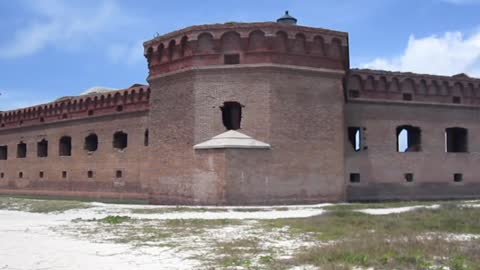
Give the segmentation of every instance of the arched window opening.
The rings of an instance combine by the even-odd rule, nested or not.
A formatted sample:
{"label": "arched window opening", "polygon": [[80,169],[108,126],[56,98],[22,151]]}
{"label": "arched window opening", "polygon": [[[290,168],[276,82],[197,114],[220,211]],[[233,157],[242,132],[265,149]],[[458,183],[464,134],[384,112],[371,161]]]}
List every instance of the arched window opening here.
{"label": "arched window opening", "polygon": [[71,151],[72,147],[71,142],[71,137],[67,136],[62,136],[59,142],[59,156],[71,156]]}
{"label": "arched window opening", "polygon": [[127,146],[128,140],[128,135],[125,133],[121,131],[117,132],[116,132],[113,137],[113,147],[116,149],[124,150]]}
{"label": "arched window opening", "polygon": [[397,141],[397,152],[421,152],[421,128],[412,126],[406,125],[397,127],[396,131]]}
{"label": "arched window opening", "polygon": [[96,134],[92,133],[93,134],[90,134],[86,137],[85,138],[84,149],[87,151],[92,152],[97,150],[98,148],[98,137]]}
{"label": "arched window opening", "polygon": [[348,138],[355,152],[361,151],[363,147],[363,149],[367,149],[367,148],[362,140],[362,128],[358,127],[348,127]]}
{"label": "arched window opening", "polygon": [[27,145],[25,143],[21,142],[17,145],[17,158],[26,158],[27,152]]}
{"label": "arched window opening", "polygon": [[456,153],[461,152],[468,152],[468,130],[464,128],[457,127],[453,127],[451,128],[447,128],[445,131],[445,140],[446,152],[452,152]]}
{"label": "arched window opening", "polygon": [[0,160],[7,160],[8,156],[8,146],[4,145],[5,146],[0,146]]}
{"label": "arched window opening", "polygon": [[144,146],[148,146],[149,144],[149,131],[147,128],[144,133]]}
{"label": "arched window opening", "polygon": [[222,120],[224,125],[227,130],[235,130],[240,129],[240,125],[242,116],[242,106],[240,103],[236,102],[225,102],[223,106],[220,107],[222,112]]}
{"label": "arched window opening", "polygon": [[40,157],[47,157],[48,155],[48,141],[44,139],[43,139],[39,142],[37,142],[37,156]]}

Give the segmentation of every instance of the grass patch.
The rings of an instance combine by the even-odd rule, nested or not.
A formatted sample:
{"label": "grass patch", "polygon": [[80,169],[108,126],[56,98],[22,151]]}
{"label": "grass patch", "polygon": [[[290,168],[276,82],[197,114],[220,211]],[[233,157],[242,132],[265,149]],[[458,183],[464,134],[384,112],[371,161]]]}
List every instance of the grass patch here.
{"label": "grass patch", "polygon": [[308,248],[301,251],[292,259],[291,263],[299,265],[309,264],[322,267],[322,269],[338,269],[334,267],[341,265],[348,266],[351,270],[354,266],[371,267],[378,269],[445,269],[439,267],[446,267],[457,270],[475,270],[480,264],[480,250],[479,243],[467,243],[449,242],[441,238],[429,239],[424,239],[415,234],[410,234],[402,237],[392,238],[381,238],[376,235],[360,237],[354,240],[341,241],[334,244],[325,246]]}
{"label": "grass patch", "polygon": [[132,220],[131,219],[131,218],[127,216],[121,216],[115,215],[117,216],[108,216],[102,219],[100,219],[97,221],[111,224],[118,224]]}
{"label": "grass patch", "polygon": [[160,214],[170,213],[191,212],[227,212],[228,210],[229,209],[213,208],[199,208],[191,207],[179,206],[175,206],[177,207],[173,207],[145,208],[140,208],[136,209],[136,208],[129,209],[129,211],[133,214]]}
{"label": "grass patch", "polygon": [[397,214],[374,216],[349,210],[337,210],[326,213],[322,215],[309,218],[299,218],[268,220],[260,221],[265,228],[282,228],[288,226],[291,233],[301,234],[308,233],[312,233],[316,236],[318,240],[329,240],[350,239],[374,233],[389,236],[400,236],[406,233],[417,232],[417,233],[430,232],[463,233],[480,234],[480,209],[476,208],[466,208],[458,206],[454,204],[445,204],[437,209],[418,209],[413,211]]}
{"label": "grass patch", "polygon": [[77,201],[65,200],[45,200],[31,199],[8,197],[0,197],[0,209],[8,210],[21,211],[31,212],[36,213],[42,213],[63,212],[68,210],[89,208],[90,206],[86,203],[81,202]]}

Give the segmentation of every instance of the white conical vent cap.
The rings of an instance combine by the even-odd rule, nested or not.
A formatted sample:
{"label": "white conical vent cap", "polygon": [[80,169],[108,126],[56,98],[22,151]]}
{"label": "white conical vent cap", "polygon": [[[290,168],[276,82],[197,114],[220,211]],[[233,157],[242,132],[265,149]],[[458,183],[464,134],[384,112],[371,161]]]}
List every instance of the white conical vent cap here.
{"label": "white conical vent cap", "polygon": [[246,135],[234,130],[230,130],[218,135],[207,141],[201,143],[194,146],[194,149],[207,149],[228,148],[253,148],[268,149],[272,147],[269,144],[256,140]]}

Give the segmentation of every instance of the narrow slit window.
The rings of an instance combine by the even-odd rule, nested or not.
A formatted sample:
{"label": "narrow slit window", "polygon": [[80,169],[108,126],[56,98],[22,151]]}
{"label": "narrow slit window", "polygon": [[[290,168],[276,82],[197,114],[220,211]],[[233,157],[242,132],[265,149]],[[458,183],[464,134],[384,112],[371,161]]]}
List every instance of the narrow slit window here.
{"label": "narrow slit window", "polygon": [[23,172],[19,172],[18,176],[19,178],[23,178]]}
{"label": "narrow slit window", "polygon": [[463,182],[463,174],[459,173],[455,173],[453,176],[454,183],[455,182]]}
{"label": "narrow slit window", "polygon": [[0,178],[4,178],[4,173],[2,171],[0,174]]}
{"label": "narrow slit window", "polygon": [[8,156],[8,146],[4,145],[5,146],[0,146],[0,160],[7,160]]}
{"label": "narrow slit window", "polygon": [[62,178],[67,178],[67,171],[62,171]]}
{"label": "narrow slit window", "polygon": [[17,158],[26,158],[27,154],[27,145],[25,143],[21,142],[17,145]]}
{"label": "narrow slit window", "polygon": [[406,125],[397,127],[396,131],[397,141],[397,152],[418,152],[422,151],[421,142],[421,128],[412,126]]}
{"label": "narrow slit window", "polygon": [[86,138],[85,136],[84,148],[86,151],[91,152],[96,151],[98,148],[98,137],[96,134],[92,133],[93,134],[89,134]]}
{"label": "narrow slit window", "polygon": [[445,138],[446,152],[451,152],[455,153],[468,152],[468,130],[464,128],[457,127],[453,127],[451,128],[447,128],[445,131]]}
{"label": "narrow slit window", "polygon": [[149,144],[149,131],[147,128],[144,133],[144,146],[148,146]]}
{"label": "narrow slit window", "polygon": [[123,175],[122,170],[116,170],[115,176],[117,177],[115,178],[122,178]]}
{"label": "narrow slit window", "polygon": [[94,176],[93,171],[89,170],[87,173],[87,177],[89,178],[93,178],[93,174]]}
{"label": "narrow slit window", "polygon": [[44,178],[44,173],[45,172],[41,171],[39,173],[39,178]]}
{"label": "narrow slit window", "polygon": [[44,139],[43,139],[39,142],[37,142],[37,157],[47,157],[48,155],[48,141]]}
{"label": "narrow slit window", "polygon": [[222,121],[224,125],[227,130],[236,130],[240,129],[241,120],[242,116],[242,106],[240,103],[236,102],[225,102],[223,106],[220,107],[222,112]]}
{"label": "narrow slit window", "polygon": [[72,145],[71,144],[71,137],[67,136],[63,136],[59,141],[59,156],[71,156]]}

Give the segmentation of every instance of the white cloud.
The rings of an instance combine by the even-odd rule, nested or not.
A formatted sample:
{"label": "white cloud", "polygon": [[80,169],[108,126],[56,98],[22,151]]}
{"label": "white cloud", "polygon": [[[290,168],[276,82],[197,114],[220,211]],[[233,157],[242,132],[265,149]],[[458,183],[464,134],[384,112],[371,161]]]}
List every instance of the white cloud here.
{"label": "white cloud", "polygon": [[60,48],[80,48],[88,42],[92,42],[96,39],[101,39],[103,34],[114,33],[122,30],[122,26],[129,23],[130,19],[123,13],[117,3],[112,0],[104,0],[98,1],[96,5],[76,5],[71,1],[44,0],[40,1],[27,1],[29,11],[33,14],[30,23],[14,32],[12,37],[9,42],[0,45],[0,58],[15,58],[31,55],[49,46]]}
{"label": "white cloud", "polygon": [[443,75],[451,75],[463,72],[476,77],[480,77],[480,31],[467,37],[460,32],[448,32],[441,36],[434,35],[418,39],[411,35],[408,41],[407,46],[402,55],[396,57],[386,58],[377,58],[360,66],[364,68],[381,69],[399,71],[407,71],[419,73],[423,73]]}

